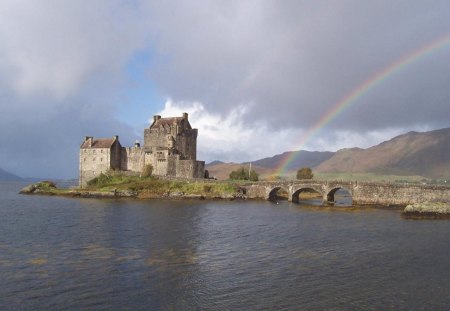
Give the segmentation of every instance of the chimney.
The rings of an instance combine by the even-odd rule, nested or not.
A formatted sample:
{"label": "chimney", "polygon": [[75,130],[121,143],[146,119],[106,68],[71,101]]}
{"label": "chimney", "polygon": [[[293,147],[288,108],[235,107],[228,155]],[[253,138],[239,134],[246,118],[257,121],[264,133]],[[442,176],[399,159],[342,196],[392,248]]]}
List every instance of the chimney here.
{"label": "chimney", "polygon": [[90,147],[92,147],[93,137],[89,136],[85,136],[85,142],[87,142],[87,146]]}
{"label": "chimney", "polygon": [[160,119],[161,119],[161,116],[159,115],[154,115],[153,120],[154,118],[154,122],[155,122]]}
{"label": "chimney", "polygon": [[114,140],[118,140],[119,136],[117,135],[115,135],[113,136]]}
{"label": "chimney", "polygon": [[188,113],[184,112],[182,116],[183,116],[183,118],[187,120],[188,118]]}

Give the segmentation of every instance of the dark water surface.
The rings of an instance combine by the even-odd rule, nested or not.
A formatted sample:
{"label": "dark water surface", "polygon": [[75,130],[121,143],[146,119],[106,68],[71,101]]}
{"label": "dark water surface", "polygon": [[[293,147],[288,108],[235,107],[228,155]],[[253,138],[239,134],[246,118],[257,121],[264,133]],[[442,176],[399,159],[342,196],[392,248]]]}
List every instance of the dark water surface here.
{"label": "dark water surface", "polygon": [[398,210],[306,207],[285,202],[278,205],[266,202],[150,201],[77,199],[40,196],[26,196],[15,194],[24,184],[0,182],[0,310],[307,310],[450,310],[450,220],[405,220]]}

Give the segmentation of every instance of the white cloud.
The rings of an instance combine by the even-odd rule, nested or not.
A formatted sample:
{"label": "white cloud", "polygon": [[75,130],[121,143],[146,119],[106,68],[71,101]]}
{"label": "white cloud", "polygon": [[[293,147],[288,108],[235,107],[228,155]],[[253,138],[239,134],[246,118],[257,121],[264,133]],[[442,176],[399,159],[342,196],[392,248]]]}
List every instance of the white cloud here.
{"label": "white cloud", "polygon": [[381,131],[358,132],[344,131],[331,132],[325,127],[317,138],[312,137],[305,142],[301,141],[304,132],[300,129],[290,128],[279,130],[270,129],[265,122],[247,123],[246,115],[250,113],[254,105],[238,105],[225,116],[208,111],[201,102],[174,101],[169,98],[165,103],[164,109],[157,113],[164,117],[179,116],[184,112],[188,112],[190,122],[193,127],[199,129],[198,144],[198,158],[208,162],[214,160],[241,162],[260,159],[287,151],[300,149],[314,151],[335,151],[339,149],[355,147],[366,148],[374,145],[400,134],[404,133],[404,129],[398,128],[391,128]]}
{"label": "white cloud", "polygon": [[188,113],[190,122],[193,127],[199,129],[198,144],[198,158],[208,161],[217,160],[241,162],[239,161],[253,160],[272,155],[287,147],[290,143],[285,139],[292,134],[291,131],[278,131],[274,132],[270,130],[265,122],[260,122],[249,124],[246,123],[246,115],[251,113],[252,105],[239,105],[231,109],[229,113],[223,116],[219,114],[208,111],[202,103],[198,102],[175,102],[170,99],[168,99],[163,110],[158,113],[164,117],[181,115],[184,111]]}

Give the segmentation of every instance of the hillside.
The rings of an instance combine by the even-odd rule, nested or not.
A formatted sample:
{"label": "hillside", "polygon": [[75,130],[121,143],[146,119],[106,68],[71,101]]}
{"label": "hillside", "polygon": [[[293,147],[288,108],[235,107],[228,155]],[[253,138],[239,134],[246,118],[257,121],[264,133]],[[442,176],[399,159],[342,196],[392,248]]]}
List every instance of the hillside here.
{"label": "hillside", "polygon": [[334,152],[323,152],[313,151],[315,152],[301,150],[299,151],[290,151],[270,157],[265,158],[258,160],[252,162],[252,165],[258,166],[263,168],[272,169],[276,169],[280,167],[287,159],[293,157],[293,159],[287,166],[286,170],[296,170],[301,167],[314,167],[331,158],[334,154]]}
{"label": "hillside", "polygon": [[[288,151],[274,156],[261,159],[251,162],[252,168],[263,178],[275,174],[279,168],[286,160],[292,156],[295,158],[287,165],[287,171],[296,170],[301,167],[313,167],[332,157],[335,153],[331,152],[321,152],[299,151]],[[214,161],[206,165],[206,169],[210,172],[210,175],[220,180],[228,179],[230,173],[242,166],[249,167],[249,162],[241,163],[226,163],[219,161]]]}
{"label": "hillside", "polygon": [[0,168],[0,180],[3,181],[20,181],[23,179],[19,177]]}
{"label": "hillside", "polygon": [[416,132],[410,132],[399,136],[375,146],[365,149],[355,148],[339,150],[329,159],[314,168],[315,171],[325,173],[336,173],[340,172],[355,173],[373,173],[397,175],[419,175],[434,178],[442,178],[450,176],[450,128],[420,133]]}
{"label": "hillside", "polygon": [[[249,164],[230,163],[224,163],[219,161],[215,161],[205,166],[209,172],[209,176],[216,178],[219,180],[224,180],[228,179],[231,172],[238,169],[243,166],[248,169]],[[271,174],[273,170],[258,166],[252,164],[252,170],[254,170],[261,176],[265,176]]]}

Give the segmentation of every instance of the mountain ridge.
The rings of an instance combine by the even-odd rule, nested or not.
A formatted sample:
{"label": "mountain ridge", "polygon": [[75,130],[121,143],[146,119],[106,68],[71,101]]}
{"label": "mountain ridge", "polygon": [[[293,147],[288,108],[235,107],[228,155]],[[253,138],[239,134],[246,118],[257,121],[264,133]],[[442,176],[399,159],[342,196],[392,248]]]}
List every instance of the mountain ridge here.
{"label": "mountain ridge", "polygon": [[[276,174],[279,168],[290,158],[285,171],[294,171],[301,167],[311,167],[315,172],[322,173],[371,173],[391,175],[416,175],[433,178],[448,178],[450,174],[450,127],[424,132],[412,131],[399,135],[368,148],[361,148],[357,147],[341,149],[335,152],[323,151],[289,151],[269,157],[251,161],[252,168],[261,175],[271,175]],[[222,179],[226,179],[231,171],[245,165],[249,165],[250,162],[236,163],[226,163],[219,161],[214,161],[206,166],[212,176],[219,175]]]}
{"label": "mountain ridge", "polygon": [[0,169],[0,180],[3,181],[23,181],[24,179],[18,176],[6,171],[1,168]]}
{"label": "mountain ridge", "polygon": [[450,128],[446,128],[425,132],[417,132],[413,131],[399,135],[372,147],[357,150],[353,149],[342,149],[337,151],[334,156],[314,168],[317,172],[328,173],[350,172],[351,173],[370,173],[405,175],[419,175],[434,178],[441,178],[450,176]]}

